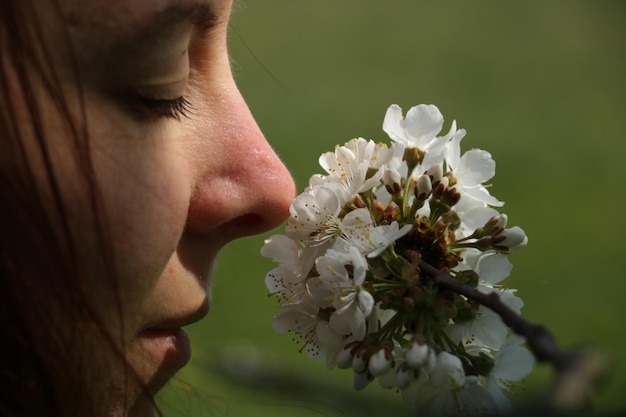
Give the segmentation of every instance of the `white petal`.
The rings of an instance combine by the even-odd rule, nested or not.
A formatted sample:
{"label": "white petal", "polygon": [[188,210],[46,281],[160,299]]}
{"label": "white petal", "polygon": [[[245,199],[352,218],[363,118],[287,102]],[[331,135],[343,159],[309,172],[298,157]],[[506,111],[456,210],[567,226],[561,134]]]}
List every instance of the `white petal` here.
{"label": "white petal", "polygon": [[389,136],[392,140],[397,141],[403,143],[407,142],[404,136],[404,131],[401,125],[403,118],[402,110],[400,106],[393,104],[388,109],[384,118],[383,125],[383,129]]}
{"label": "white petal", "polygon": [[295,264],[298,250],[298,244],[286,235],[274,235],[264,241],[265,243],[261,250],[262,256],[272,259],[274,262],[282,264]]}
{"label": "white petal", "polygon": [[353,269],[353,279],[354,285],[360,285],[364,282],[366,275],[366,271],[368,267],[367,261],[363,255],[359,252],[357,248],[351,246],[350,251]]}
{"label": "white petal", "polygon": [[465,379],[465,374],[461,361],[457,356],[442,350],[437,356],[433,369],[429,371],[433,385],[445,389],[454,389],[463,386]]}
{"label": "white petal", "polygon": [[302,302],[297,304],[292,304],[281,306],[286,309],[273,317],[272,326],[275,331],[279,333],[284,333],[290,331],[297,331],[300,335],[304,328],[309,328],[313,329],[317,324],[317,307],[310,303],[306,302]]}
{"label": "white petal", "polygon": [[370,246],[369,239],[370,241],[370,236],[373,226],[373,222],[369,209],[363,208],[354,210],[346,214],[342,221],[340,228],[345,238],[355,243],[360,247],[366,248]]}
{"label": "white petal", "polygon": [[496,361],[493,373],[500,379],[514,381],[519,380],[529,373],[535,362],[535,358],[530,351],[521,345],[526,341],[525,337],[516,334],[512,334],[503,345],[501,349],[495,357]]}
{"label": "white petal", "polygon": [[469,187],[463,187],[462,197],[466,196],[470,198],[485,204],[496,207],[500,207],[505,204],[494,197],[491,196],[487,189],[481,185],[477,186]]}
{"label": "white petal", "polygon": [[352,316],[349,314],[334,314],[330,316],[329,324],[330,328],[335,332],[341,335],[348,335],[351,331],[351,324]]}
{"label": "white petal", "polygon": [[516,346],[503,349],[496,355],[496,365],[493,371],[498,379],[502,379],[508,381],[518,381],[525,377],[532,369],[535,363],[534,356],[525,348],[521,346]]}
{"label": "white petal", "polygon": [[443,116],[437,107],[433,105],[420,104],[411,108],[407,113],[405,118],[404,125],[405,134],[414,140],[414,145],[423,148],[440,132],[443,125]]}
{"label": "white petal", "polygon": [[499,212],[495,209],[482,206],[483,207],[476,207],[470,210],[465,212],[462,217],[462,220],[465,226],[473,232],[476,229],[484,226],[487,221],[494,217],[499,215]]}
{"label": "white petal", "polygon": [[462,129],[457,132],[446,145],[445,154],[445,159],[448,165],[452,170],[456,170],[459,164],[461,156],[461,152],[460,143],[465,135],[465,130]]}
{"label": "white petal", "polygon": [[480,184],[492,178],[495,174],[495,162],[491,157],[490,153],[486,151],[477,149],[473,149],[465,153],[461,158],[455,173],[461,178],[464,185],[467,186],[471,186]]}
{"label": "white petal", "polygon": [[501,292],[500,295],[501,301],[506,305],[513,310],[519,315],[521,310],[524,304],[523,300],[515,295],[514,294],[515,290],[508,289]]}
{"label": "white petal", "polygon": [[512,264],[505,255],[497,253],[492,253],[481,257],[478,262],[478,271],[480,279],[491,285],[495,285],[508,277],[512,269]]}
{"label": "white petal", "polygon": [[373,296],[369,292],[365,290],[358,291],[358,300],[359,306],[364,316],[369,316],[373,309],[375,302]]}
{"label": "white petal", "polygon": [[283,266],[278,267],[273,269],[265,276],[265,284],[270,294],[273,294],[285,290],[290,283],[295,284],[294,282],[296,278],[292,270]]}
{"label": "white petal", "polygon": [[474,327],[473,326],[474,333],[479,340],[492,349],[498,349],[505,342],[508,328],[504,323],[499,315],[488,308],[484,306],[480,306],[479,309],[480,318],[475,320]]}
{"label": "white petal", "polygon": [[360,340],[364,337],[366,333],[366,329],[365,318],[361,310],[356,308],[350,316],[351,320],[350,327],[352,334],[355,339]]}
{"label": "white petal", "polygon": [[495,377],[491,377],[486,380],[485,384],[485,388],[489,391],[498,408],[497,410],[500,414],[505,415],[510,413],[512,409],[510,400],[506,397],[497,381]]}

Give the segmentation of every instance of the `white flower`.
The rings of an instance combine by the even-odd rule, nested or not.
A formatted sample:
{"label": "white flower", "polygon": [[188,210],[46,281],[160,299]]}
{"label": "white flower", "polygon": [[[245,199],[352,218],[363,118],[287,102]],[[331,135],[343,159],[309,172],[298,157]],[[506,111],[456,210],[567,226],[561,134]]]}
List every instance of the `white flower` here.
{"label": "white flower", "polygon": [[462,340],[466,343],[483,343],[487,346],[497,349],[504,341],[506,337],[507,327],[502,321],[499,315],[488,308],[481,305],[478,309],[476,317],[471,321],[467,323],[454,324],[445,329],[452,341],[457,343]]}
{"label": "white flower", "polygon": [[430,377],[430,383],[441,390],[447,390],[459,388],[465,384],[465,373],[461,361],[457,356],[442,350],[437,356],[434,364],[426,369]]}
{"label": "white flower", "polygon": [[474,379],[469,378],[461,388],[446,391],[442,391],[432,396],[426,401],[416,403],[416,408],[418,411],[418,415],[444,417],[476,417],[480,416],[491,415],[497,408],[494,398],[488,390]]}
{"label": "white flower", "polygon": [[311,176],[307,189],[292,202],[286,234],[268,238],[261,253],[279,264],[265,276],[269,293],[286,302],[272,321],[276,331],[293,333],[302,341],[301,350],[326,361],[327,367],[352,368],[355,389],[363,389],[376,378],[382,388],[399,390],[405,400],[414,405],[417,415],[473,416],[505,411],[510,406],[502,391],[528,373],[534,362],[517,337],[507,338],[508,328],[497,313],[449,289],[442,290],[437,281],[419,273],[421,261],[450,272],[460,283],[466,283],[484,294],[494,294],[517,315],[524,302],[501,284],[513,268],[505,255],[526,245],[527,239],[521,228],[506,228],[507,216],[492,208],[504,204],[489,194],[487,182],[495,175],[495,163],[489,153],[475,148],[461,155],[460,144],[466,133],[453,122],[448,133],[440,136],[444,118],[435,105],[420,105],[410,108],[405,117],[400,107],[392,104],[384,117],[383,129],[393,141],[390,147],[358,137],[320,156],[319,163],[325,172]]}
{"label": "white flower", "polygon": [[279,333],[283,333],[288,332],[296,334],[304,342],[302,350],[306,350],[307,354],[320,360],[326,360],[329,367],[342,346],[342,337],[331,330],[327,321],[321,320],[318,313],[320,308],[317,302],[310,295],[305,294],[299,302],[288,304],[281,306],[283,310],[275,316],[272,322],[272,326],[275,331]]}
{"label": "white flower", "polygon": [[366,332],[366,320],[373,310],[375,302],[371,294],[362,287],[366,275],[367,263],[364,257],[353,246],[350,250],[351,263],[353,271],[353,277],[351,277],[341,260],[343,256],[330,249],[325,256],[318,258],[316,265],[317,270],[320,275],[320,280],[323,286],[332,292],[335,311],[331,316],[330,321],[331,328],[340,334],[345,335],[352,333],[353,337],[358,340],[363,338]]}
{"label": "white flower", "polygon": [[[506,278],[512,269],[512,265],[505,255],[492,252],[486,254],[471,252],[465,258],[464,264],[460,265],[460,269],[470,269],[476,271],[479,276],[478,290],[485,293],[497,292],[502,302],[518,313],[523,303],[512,292],[497,289],[493,287]],[[466,343],[482,343],[493,349],[499,349],[506,339],[508,329],[499,315],[489,308],[481,305],[478,309],[476,317],[469,322],[449,325],[445,331],[456,344],[462,340]]]}
{"label": "white flower", "polygon": [[429,105],[421,104],[410,108],[407,112],[405,117],[403,117],[401,107],[394,104],[389,107],[385,116],[383,123],[383,129],[389,136],[392,140],[409,148],[418,148],[426,153],[423,165],[428,166],[441,161],[445,144],[456,133],[456,122],[453,122],[449,133],[444,136],[436,136],[441,131],[443,124],[443,117],[438,108],[434,105]]}
{"label": "white flower", "polygon": [[476,229],[484,227],[489,220],[500,215],[497,210],[490,207],[483,206],[473,207],[466,211],[465,211],[463,206],[459,207],[460,201],[455,207],[455,211],[461,216],[461,224],[459,228],[456,232],[457,238],[463,238],[472,235]]}
{"label": "white flower", "polygon": [[520,381],[532,370],[535,360],[532,354],[525,348],[520,345],[526,340],[522,337],[514,334],[506,341],[498,353],[496,354],[494,367],[485,383],[485,387],[492,395],[498,407],[498,411],[504,414],[510,412],[511,406],[510,402],[501,390],[510,391],[510,382]]}
{"label": "white flower", "polygon": [[396,154],[393,145],[390,147],[383,143],[377,143],[360,138],[354,139],[347,142],[344,146],[345,147],[353,152],[357,161],[367,161],[369,166],[373,168],[379,168],[389,163]]}
{"label": "white flower", "polygon": [[402,108],[395,104],[389,107],[385,116],[383,123],[383,129],[389,136],[393,140],[409,147],[417,147],[423,150],[435,139],[436,135],[440,132],[443,125],[443,117],[437,106],[421,104],[410,108],[405,117],[403,117]]}
{"label": "white flower", "polygon": [[432,416],[447,416],[451,417],[464,416],[481,416],[489,413],[495,409],[495,403],[490,392],[480,385],[477,377],[466,377],[459,358],[445,351],[438,354],[434,367],[428,374],[431,378],[421,375],[410,384],[408,388],[402,390],[402,395],[405,401],[415,406],[417,415]]}
{"label": "white flower", "polygon": [[495,162],[491,157],[490,153],[484,150],[474,149],[467,152],[460,156],[460,142],[465,135],[465,131],[460,129],[446,145],[445,150],[445,159],[453,173],[457,183],[455,187],[462,192],[462,200],[468,198],[476,204],[485,204],[498,207],[504,204],[489,194],[489,192],[483,184],[495,175]]}
{"label": "white flower", "polygon": [[307,287],[307,276],[313,267],[315,260],[319,255],[319,247],[302,247],[295,241],[284,235],[274,235],[267,239],[261,251],[262,255],[271,259],[280,265],[268,273],[265,278],[265,284],[270,294],[275,294],[286,301],[294,301],[300,299],[304,293],[309,291]]}
{"label": "white flower", "polygon": [[432,416],[446,416],[450,417],[481,416],[491,414],[497,407],[491,392],[481,385],[479,379],[474,376],[465,376],[460,359],[454,355],[444,351],[439,354],[434,364],[427,367],[427,371],[412,381],[408,387],[401,390],[403,398],[406,402],[415,406],[417,415]]}
{"label": "white flower", "polygon": [[312,192],[301,194],[295,198],[290,208],[290,218],[289,216],[286,234],[293,239],[320,244],[325,242],[333,238],[338,234],[339,230],[340,221],[338,217],[342,207],[336,194],[330,187],[322,186]]}
{"label": "white flower", "polygon": [[[336,184],[340,186],[337,192],[342,203],[351,202],[356,194],[366,191],[378,184],[384,172],[382,165],[389,162],[394,156],[394,149],[390,149],[384,144],[377,144],[372,141],[368,141],[362,138],[358,138],[350,141],[343,146],[336,147],[335,151],[322,154],[319,159],[319,164],[329,175],[323,178],[327,182]],[[319,184],[319,179],[317,178],[312,181]],[[374,173],[370,172],[373,168]]]}
{"label": "white flower", "polygon": [[502,281],[509,276],[513,266],[507,257],[504,254],[491,252],[483,254],[477,258],[475,269],[479,276],[482,285],[492,287]]}
{"label": "white flower", "polygon": [[351,247],[357,248],[359,252],[370,257],[375,257],[384,251],[387,247],[410,231],[413,225],[405,225],[401,229],[396,221],[389,225],[375,226],[368,209],[363,208],[352,211],[345,215],[340,226],[341,234],[341,238],[335,242],[334,248],[344,253],[348,253]]}

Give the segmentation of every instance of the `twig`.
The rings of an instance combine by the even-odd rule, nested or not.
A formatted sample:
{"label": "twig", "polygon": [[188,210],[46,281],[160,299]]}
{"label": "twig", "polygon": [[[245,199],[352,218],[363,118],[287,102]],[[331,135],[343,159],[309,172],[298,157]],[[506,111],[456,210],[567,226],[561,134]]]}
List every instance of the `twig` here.
{"label": "twig", "polygon": [[499,315],[507,326],[511,328],[514,332],[525,337],[530,348],[538,361],[547,361],[552,363],[557,370],[565,369],[575,356],[562,350],[556,343],[545,327],[527,321],[501,301],[497,293],[483,293],[472,287],[454,279],[449,275],[435,268],[423,260],[420,260],[419,267],[433,279],[436,285],[462,295],[489,308]]}
{"label": "twig", "polygon": [[420,270],[431,277],[436,285],[464,296],[489,308],[499,315],[507,326],[511,328],[514,332],[525,337],[529,347],[538,361],[543,362],[550,362],[554,367],[557,374],[553,383],[550,402],[552,406],[563,411],[578,411],[589,407],[589,398],[594,385],[606,372],[606,360],[601,354],[570,352],[565,351],[558,346],[549,331],[542,325],[531,323],[503,303],[497,293],[483,293],[472,287],[455,280],[448,274],[441,271],[421,259],[419,264]]}

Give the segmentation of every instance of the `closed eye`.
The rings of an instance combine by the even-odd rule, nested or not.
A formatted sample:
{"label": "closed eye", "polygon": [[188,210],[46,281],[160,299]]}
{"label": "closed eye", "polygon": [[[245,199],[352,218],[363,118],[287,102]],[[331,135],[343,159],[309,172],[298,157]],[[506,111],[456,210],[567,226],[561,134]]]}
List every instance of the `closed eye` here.
{"label": "closed eye", "polygon": [[160,118],[172,118],[178,120],[184,117],[189,117],[190,114],[193,107],[189,101],[187,100],[185,96],[181,96],[174,99],[168,100],[158,99],[140,98],[140,103],[143,111],[150,115]]}

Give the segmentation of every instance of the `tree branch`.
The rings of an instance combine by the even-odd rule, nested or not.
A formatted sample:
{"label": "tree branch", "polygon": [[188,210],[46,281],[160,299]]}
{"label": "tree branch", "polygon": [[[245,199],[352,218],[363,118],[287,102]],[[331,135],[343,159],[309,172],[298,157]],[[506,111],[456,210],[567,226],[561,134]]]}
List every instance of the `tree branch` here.
{"label": "tree branch", "polygon": [[590,403],[589,398],[594,385],[606,372],[606,361],[602,355],[589,353],[569,352],[565,351],[558,346],[549,331],[542,325],[531,323],[503,303],[497,293],[483,293],[472,287],[458,281],[424,261],[420,259],[419,266],[421,271],[433,279],[435,285],[462,295],[489,308],[501,317],[505,324],[518,334],[525,337],[530,349],[538,361],[552,363],[557,373],[553,383],[550,400],[552,406],[565,411],[579,411],[588,407]]}
{"label": "tree branch", "polygon": [[450,275],[440,271],[421,259],[419,265],[422,271],[432,278],[437,286],[450,290],[489,308],[499,315],[507,326],[511,328],[514,332],[523,336],[527,339],[528,345],[538,361],[544,361],[551,362],[557,370],[561,370],[571,362],[572,355],[562,350],[556,343],[545,327],[527,321],[501,301],[497,293],[483,293],[472,287],[453,279]]}

